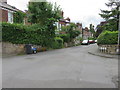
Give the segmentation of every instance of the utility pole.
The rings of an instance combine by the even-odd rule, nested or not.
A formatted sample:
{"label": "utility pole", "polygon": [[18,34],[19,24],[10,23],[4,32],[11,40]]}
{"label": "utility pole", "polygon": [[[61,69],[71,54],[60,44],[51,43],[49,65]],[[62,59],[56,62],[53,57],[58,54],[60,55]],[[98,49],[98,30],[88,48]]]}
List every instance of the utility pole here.
{"label": "utility pole", "polygon": [[[118,53],[120,56],[120,13],[118,13]],[[119,2],[118,8],[119,10],[117,11],[120,11],[120,4]]]}

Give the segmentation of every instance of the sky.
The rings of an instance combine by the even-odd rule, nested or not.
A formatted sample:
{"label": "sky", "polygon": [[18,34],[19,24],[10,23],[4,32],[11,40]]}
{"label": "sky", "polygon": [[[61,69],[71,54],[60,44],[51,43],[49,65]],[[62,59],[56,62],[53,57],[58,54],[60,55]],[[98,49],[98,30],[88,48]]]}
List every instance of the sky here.
{"label": "sky", "polygon": [[[104,10],[106,9],[107,11],[108,7],[104,4],[110,1],[108,0],[46,0],[53,3],[55,3],[56,1],[57,5],[61,5],[60,6],[64,12],[64,16],[66,19],[68,16],[71,20],[71,22],[75,22],[78,23],[76,22],[82,23],[83,27],[89,27],[89,24],[92,24],[96,26],[98,24],[102,21],[104,21],[99,15],[100,11],[101,13],[100,9]],[[27,8],[29,0],[7,0],[8,4],[9,4],[16,7],[17,8],[23,11],[26,10],[27,10]]]}

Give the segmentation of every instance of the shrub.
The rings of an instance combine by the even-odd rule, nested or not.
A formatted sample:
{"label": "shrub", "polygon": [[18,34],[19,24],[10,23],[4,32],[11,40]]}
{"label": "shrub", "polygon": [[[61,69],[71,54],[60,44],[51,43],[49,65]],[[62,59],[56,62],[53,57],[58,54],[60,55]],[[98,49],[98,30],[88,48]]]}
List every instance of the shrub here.
{"label": "shrub", "polygon": [[90,40],[96,40],[96,38],[92,37],[87,38]]}
{"label": "shrub", "polygon": [[13,18],[14,23],[23,23],[24,19],[26,15],[26,14],[20,11],[18,11],[14,13]]}
{"label": "shrub", "polygon": [[80,31],[76,30],[74,30],[70,32],[70,38],[72,39],[77,37],[78,35],[79,37]]}
{"label": "shrub", "polygon": [[63,47],[63,39],[59,37],[55,37],[52,48],[54,49],[58,49]]}
{"label": "shrub", "polygon": [[63,41],[68,43],[70,40],[70,34],[60,34],[59,37],[63,39]]}
{"label": "shrub", "polygon": [[82,37],[78,37],[77,40],[82,41],[83,41],[83,38]]}
{"label": "shrub", "polygon": [[97,40],[97,44],[99,45],[100,44],[117,44],[118,42],[118,31],[111,31],[113,32],[109,31],[104,31],[104,32],[100,34]]}

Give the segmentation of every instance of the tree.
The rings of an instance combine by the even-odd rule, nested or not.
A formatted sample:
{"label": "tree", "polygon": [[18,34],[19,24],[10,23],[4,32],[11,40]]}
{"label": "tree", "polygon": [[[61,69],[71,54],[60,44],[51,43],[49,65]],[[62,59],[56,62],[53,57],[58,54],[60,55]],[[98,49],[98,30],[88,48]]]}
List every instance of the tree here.
{"label": "tree", "polygon": [[60,6],[57,6],[56,2],[54,6],[52,3],[46,2],[29,2],[28,10],[30,14],[29,17],[29,21],[34,24],[37,23],[41,24],[42,25],[46,24],[49,20],[50,18],[54,18],[56,21],[61,18],[61,10]]}
{"label": "tree", "polygon": [[36,24],[40,27],[37,28],[43,27],[43,33],[39,34],[43,37],[44,37],[45,46],[52,47],[53,42],[54,44],[55,32],[55,25],[54,25],[56,21],[60,19],[61,17],[61,10],[60,6],[57,6],[56,2],[53,6],[53,4],[46,1],[47,2],[29,2],[28,10],[29,14],[29,20],[32,24]]}
{"label": "tree", "polygon": [[90,28],[89,26],[90,30],[90,31],[93,35],[94,37],[95,35],[94,25],[90,24]]}
{"label": "tree", "polygon": [[106,30],[106,29],[110,31],[114,31],[118,30],[118,25],[119,21],[118,23],[119,19],[118,17],[120,12],[119,12],[118,8],[118,4],[120,1],[118,0],[109,0],[109,3],[106,4],[106,6],[111,7],[111,10],[101,10],[101,14],[98,14],[108,22],[107,25],[104,26],[104,30]]}
{"label": "tree", "polygon": [[70,23],[70,24],[66,26],[62,26],[62,31],[64,31],[69,35],[70,39],[71,42],[74,38],[75,38],[80,35],[80,31],[75,29],[78,27],[77,26],[75,23]]}
{"label": "tree", "polygon": [[23,23],[24,18],[26,15],[26,14],[20,11],[18,11],[14,13],[14,20],[13,18],[14,23],[19,23],[19,24]]}

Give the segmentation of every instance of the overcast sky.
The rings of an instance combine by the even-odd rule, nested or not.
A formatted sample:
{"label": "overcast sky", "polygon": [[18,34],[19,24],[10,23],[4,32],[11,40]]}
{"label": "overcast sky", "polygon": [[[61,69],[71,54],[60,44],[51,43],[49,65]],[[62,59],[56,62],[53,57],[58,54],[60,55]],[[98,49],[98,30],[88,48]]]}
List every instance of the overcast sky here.
{"label": "overcast sky", "polygon": [[[100,10],[101,9],[108,9],[106,5],[105,7],[105,3],[106,3],[110,0],[46,0],[52,2],[56,2],[59,6],[60,4],[60,6],[64,12],[64,17],[68,17],[70,18],[72,22],[79,22],[83,24],[83,27],[87,26],[88,27],[89,27],[89,23],[90,25],[91,23],[95,25],[95,26],[101,22],[102,21],[104,20],[99,16]],[[9,2],[7,3],[18,8],[19,9],[25,11],[23,10],[27,10],[27,7],[29,0],[6,0]]]}

